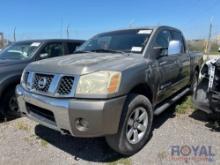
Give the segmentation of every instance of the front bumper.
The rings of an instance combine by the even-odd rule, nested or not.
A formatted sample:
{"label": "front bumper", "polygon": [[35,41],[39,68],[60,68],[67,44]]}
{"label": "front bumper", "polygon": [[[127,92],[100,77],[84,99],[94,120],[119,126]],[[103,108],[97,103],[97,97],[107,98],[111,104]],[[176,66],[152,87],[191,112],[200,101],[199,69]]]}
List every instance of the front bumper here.
{"label": "front bumper", "polygon": [[[64,134],[70,134],[77,137],[96,137],[114,134],[117,133],[119,125],[121,115],[126,96],[124,96],[107,100],[85,100],[79,99],[59,98],[54,98],[35,94],[28,92],[18,85],[16,89],[17,98],[19,106],[21,112],[29,118],[38,122],[43,125],[52,129],[57,130]],[[79,124],[81,122],[85,124],[83,126]]]}
{"label": "front bumper", "polygon": [[194,106],[195,108],[203,111],[209,114],[218,113],[220,113],[220,93],[218,92],[212,91],[208,91],[208,80],[204,79],[199,83],[199,84],[196,91],[193,96],[193,100]]}

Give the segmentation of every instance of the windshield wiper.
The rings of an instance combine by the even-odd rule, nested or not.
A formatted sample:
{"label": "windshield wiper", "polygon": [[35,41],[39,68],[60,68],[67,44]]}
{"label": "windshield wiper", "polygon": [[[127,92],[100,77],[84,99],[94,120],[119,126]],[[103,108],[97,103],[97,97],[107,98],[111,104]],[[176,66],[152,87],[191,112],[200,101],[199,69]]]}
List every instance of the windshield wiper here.
{"label": "windshield wiper", "polygon": [[77,53],[90,53],[92,51],[88,51],[78,50],[80,51],[75,51],[74,54]]}
{"label": "windshield wiper", "polygon": [[116,53],[127,54],[127,52],[118,50],[106,49],[93,49],[95,50],[91,50],[91,52],[103,52],[112,53]]}

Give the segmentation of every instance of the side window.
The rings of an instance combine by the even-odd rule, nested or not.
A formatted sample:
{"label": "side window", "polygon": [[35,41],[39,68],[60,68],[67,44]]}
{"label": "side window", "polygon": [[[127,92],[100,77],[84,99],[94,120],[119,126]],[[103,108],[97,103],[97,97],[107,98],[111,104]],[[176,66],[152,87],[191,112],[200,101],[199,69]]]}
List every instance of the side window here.
{"label": "side window", "polygon": [[169,31],[165,30],[164,30],[160,32],[159,32],[157,37],[156,40],[156,46],[159,46],[166,49],[167,47],[168,49],[169,43],[170,39],[171,41],[171,36]]}
{"label": "side window", "polygon": [[157,47],[159,47],[163,48],[162,53],[161,51],[161,55],[166,55],[168,53],[168,49],[169,43],[171,40],[171,35],[169,31],[167,30],[162,30],[164,31],[160,31],[157,36],[155,42],[155,44],[153,44]]}
{"label": "side window", "polygon": [[185,46],[183,37],[181,33],[176,31],[173,31],[171,32],[172,36],[172,40],[175,40],[180,41],[181,45],[182,45],[182,49],[181,53],[185,53]]}
{"label": "side window", "polygon": [[50,43],[46,45],[43,49],[40,54],[47,54],[47,56],[48,58],[55,57],[59,56],[64,55],[64,48],[63,43],[59,42],[61,43]]}
{"label": "side window", "polygon": [[80,45],[81,44],[73,43],[67,43],[68,53],[69,54],[75,53],[74,52]]}

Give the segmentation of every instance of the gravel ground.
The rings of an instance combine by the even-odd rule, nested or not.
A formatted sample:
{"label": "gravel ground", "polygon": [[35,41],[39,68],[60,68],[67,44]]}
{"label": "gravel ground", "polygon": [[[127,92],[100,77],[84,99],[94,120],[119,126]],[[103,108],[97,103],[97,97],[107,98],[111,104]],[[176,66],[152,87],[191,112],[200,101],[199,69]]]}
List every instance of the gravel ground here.
{"label": "gravel ground", "polygon": [[[103,138],[89,139],[76,138],[68,136],[63,136],[59,133],[38,124],[25,118],[14,119],[7,122],[0,121],[0,164],[15,165],[13,164],[21,165],[36,165],[43,164],[60,165],[87,164],[101,164],[109,163],[113,165],[119,164],[123,164],[127,165],[132,164],[138,165],[144,164],[155,165],[170,164],[168,165],[177,164],[220,164],[220,132],[219,128],[215,127],[213,123],[206,120],[206,115],[199,111],[181,115],[174,115],[175,108],[170,108],[158,117],[155,118],[154,129],[151,139],[141,151],[133,156],[128,158],[122,158],[121,156],[109,149]],[[201,160],[196,162],[192,160],[187,161],[179,160],[175,160],[171,155],[171,146],[177,146],[175,145],[181,146],[185,145],[194,146],[204,146],[206,147],[211,146],[212,152],[216,155],[208,161],[202,160],[201,157],[196,157]],[[192,157],[192,153],[191,155],[186,158]],[[180,158],[184,157],[175,157]]]}

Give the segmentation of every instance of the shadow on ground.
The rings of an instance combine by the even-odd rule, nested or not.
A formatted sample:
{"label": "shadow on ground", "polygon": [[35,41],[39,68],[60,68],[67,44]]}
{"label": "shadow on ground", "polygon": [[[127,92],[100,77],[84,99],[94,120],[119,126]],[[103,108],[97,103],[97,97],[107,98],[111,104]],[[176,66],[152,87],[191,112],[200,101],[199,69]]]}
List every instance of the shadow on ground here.
{"label": "shadow on ground", "polygon": [[122,156],[110,149],[106,143],[104,138],[77,138],[70,136],[66,136],[62,135],[58,132],[50,129],[41,125],[36,125],[35,130],[36,135],[45,140],[49,143],[62,150],[70,154],[75,157],[75,161],[80,159],[88,161],[97,162],[109,162],[116,161],[121,158],[122,158]]}
{"label": "shadow on ground", "polygon": [[169,108],[162,113],[158,116],[155,116],[154,121],[154,129],[157,129],[161,127],[168,119],[176,117],[176,112],[175,114],[176,108],[176,107],[186,101],[186,99],[188,95],[186,95],[186,96],[180,99],[174,104]]}
{"label": "shadow on ground", "polygon": [[190,117],[196,120],[201,121],[206,123],[205,126],[209,128],[211,131],[215,131],[220,132],[220,120],[219,116],[217,119],[216,117],[218,116],[214,115],[209,115],[202,111],[198,110],[194,111],[189,117]]}
{"label": "shadow on ground", "polygon": [[1,111],[0,116],[0,124],[3,123],[11,121],[16,119],[20,117],[19,116],[11,114],[9,115],[3,115],[2,112],[3,111],[0,107],[0,113]]}

